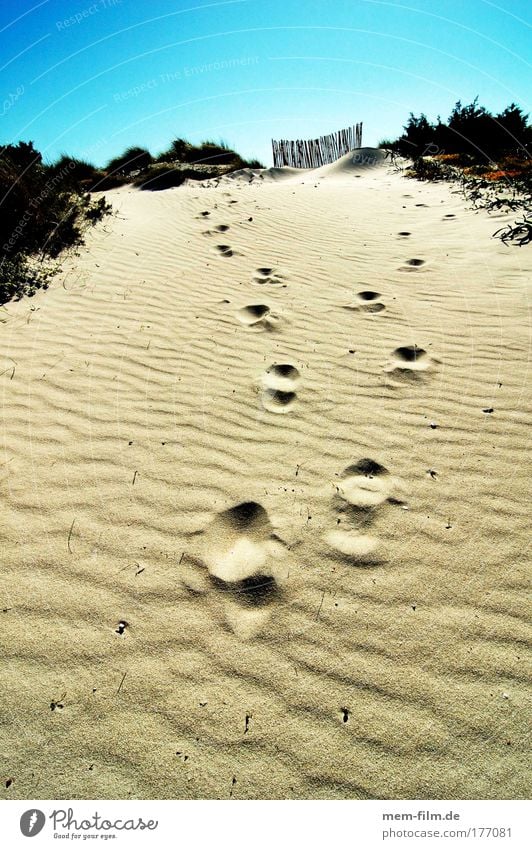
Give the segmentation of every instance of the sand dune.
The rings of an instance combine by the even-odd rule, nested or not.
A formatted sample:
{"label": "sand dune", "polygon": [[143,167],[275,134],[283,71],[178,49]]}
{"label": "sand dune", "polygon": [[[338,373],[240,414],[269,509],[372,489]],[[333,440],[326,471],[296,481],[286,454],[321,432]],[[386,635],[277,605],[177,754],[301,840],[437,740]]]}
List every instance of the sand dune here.
{"label": "sand dune", "polygon": [[505,217],[471,212],[451,186],[414,182],[395,174],[375,150],[311,172],[282,169],[240,173],[214,183],[151,193],[125,188],[108,194],[117,214],[96,230],[48,291],[2,309],[2,649],[4,661],[1,703],[4,798],[508,798],[526,796],[527,688],[530,637],[525,600],[526,505],[527,253],[489,238]]}

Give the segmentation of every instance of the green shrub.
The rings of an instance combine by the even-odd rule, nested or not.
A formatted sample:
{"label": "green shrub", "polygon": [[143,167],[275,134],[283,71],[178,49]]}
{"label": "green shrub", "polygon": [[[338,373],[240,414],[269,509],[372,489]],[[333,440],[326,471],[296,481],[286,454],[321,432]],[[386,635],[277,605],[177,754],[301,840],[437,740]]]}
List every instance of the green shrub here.
{"label": "green shrub", "polygon": [[420,180],[433,181],[438,181],[448,179],[450,175],[449,171],[449,167],[441,163],[437,160],[423,157],[417,157],[414,161],[412,165],[408,170],[408,176],[413,176]]}
{"label": "green shrub", "polygon": [[74,191],[78,191],[80,187],[85,186],[90,187],[97,178],[99,171],[92,163],[63,154],[55,163],[47,167],[47,170],[51,175],[62,174],[61,185]]}
{"label": "green shrub", "polygon": [[84,162],[82,170],[80,161],[63,156],[56,165],[44,166],[41,155],[31,143],[21,142],[17,145],[8,145],[0,150],[0,302],[4,303],[9,299],[33,292],[49,280],[49,270],[45,271],[43,260],[57,258],[65,249],[82,244],[84,229],[110,212],[110,207],[103,198],[95,202],[83,190],[73,174],[77,168],[86,173]]}
{"label": "green shrub", "polygon": [[24,296],[32,296],[39,288],[47,288],[51,274],[51,270],[44,270],[42,266],[37,267],[26,257],[19,254],[10,259],[4,256],[0,259],[0,304],[4,304],[13,299],[19,300]]}

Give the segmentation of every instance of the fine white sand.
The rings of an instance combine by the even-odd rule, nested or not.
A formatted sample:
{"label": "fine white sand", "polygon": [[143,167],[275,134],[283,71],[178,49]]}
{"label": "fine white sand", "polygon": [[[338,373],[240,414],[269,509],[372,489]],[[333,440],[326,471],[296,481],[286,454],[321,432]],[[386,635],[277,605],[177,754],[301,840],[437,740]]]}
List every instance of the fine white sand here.
{"label": "fine white sand", "polygon": [[526,514],[527,248],[508,248],[490,236],[508,217],[472,212],[452,186],[406,180],[371,150],[315,171],[243,172],[214,183],[153,192],[125,188],[107,194],[117,214],[98,227],[48,290],[1,309],[2,454],[1,703],[2,794],[6,798],[507,798],[526,796],[527,691]]}

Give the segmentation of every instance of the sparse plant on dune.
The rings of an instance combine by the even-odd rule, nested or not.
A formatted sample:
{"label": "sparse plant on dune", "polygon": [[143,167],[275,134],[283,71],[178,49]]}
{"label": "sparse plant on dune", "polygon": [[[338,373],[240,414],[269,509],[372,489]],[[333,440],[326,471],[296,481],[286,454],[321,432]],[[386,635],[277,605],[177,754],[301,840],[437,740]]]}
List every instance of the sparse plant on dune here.
{"label": "sparse plant on dune", "polygon": [[528,244],[532,242],[532,213],[525,213],[521,220],[517,220],[514,224],[508,224],[504,227],[496,231],[493,235],[500,238],[503,243],[507,245],[511,243],[520,246]]}
{"label": "sparse plant on dune", "polygon": [[407,170],[407,176],[414,177],[420,180],[429,181],[439,181],[452,179],[453,174],[451,167],[432,158],[426,157],[417,157],[412,164]]}

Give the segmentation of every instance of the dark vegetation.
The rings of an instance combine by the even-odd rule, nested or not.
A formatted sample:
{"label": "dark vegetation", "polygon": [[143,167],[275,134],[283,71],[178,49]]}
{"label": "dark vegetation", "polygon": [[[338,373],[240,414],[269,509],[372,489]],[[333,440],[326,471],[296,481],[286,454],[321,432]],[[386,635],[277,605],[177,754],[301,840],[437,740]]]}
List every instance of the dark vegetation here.
{"label": "dark vegetation", "polygon": [[183,139],[175,139],[167,151],[155,158],[144,148],[130,147],[120,156],[114,158],[101,169],[84,160],[63,155],[55,163],[47,164],[31,141],[0,147],[0,304],[32,294],[38,289],[47,287],[52,275],[58,266],[57,261],[65,250],[81,245],[86,229],[112,212],[104,196],[93,197],[91,193],[105,191],[130,183],[147,190],[160,190],[180,185],[187,179],[203,180],[245,167],[263,167],[258,161],[247,162],[223,142],[206,141],[196,146]]}
{"label": "dark vegetation", "polygon": [[471,104],[464,106],[458,100],[446,123],[439,118],[432,124],[423,113],[418,117],[411,113],[401,136],[394,141],[384,139],[379,146],[391,151],[392,158],[399,156],[413,160],[403,173],[421,180],[436,181],[446,180],[456,182],[474,208],[483,208],[492,211],[520,211],[523,217],[493,233],[506,244],[522,246],[532,242],[532,127],[522,109],[514,103],[495,116],[479,105],[477,97]]}
{"label": "dark vegetation", "polygon": [[144,190],[161,190],[181,185],[186,179],[201,180],[213,178],[243,168],[260,168],[264,166],[257,160],[246,161],[225,143],[208,140],[198,145],[194,145],[182,138],[176,138],[171,144],[169,148],[154,158],[146,148],[130,147],[121,155],[109,161],[103,170],[94,169],[91,177],[93,189],[105,190],[129,183],[139,187]]}
{"label": "dark vegetation", "polygon": [[47,286],[53,268],[51,261],[57,259],[65,249],[82,244],[84,230],[111,211],[104,198],[93,200],[90,194],[82,189],[75,170],[83,171],[85,164],[80,162],[76,168],[64,157],[53,165],[46,165],[32,143],[22,142],[0,148],[0,303],[32,294],[39,288]]}
{"label": "dark vegetation", "polygon": [[420,156],[444,154],[459,154],[464,163],[490,165],[498,160],[509,156],[520,160],[529,159],[532,142],[532,128],[528,122],[528,116],[514,103],[495,116],[478,103],[478,97],[471,104],[464,106],[459,100],[455,105],[447,121],[442,121],[439,115],[435,123],[431,123],[423,112],[418,118],[411,112],[403,133],[396,141],[382,141],[379,146],[393,150],[401,155],[414,159]]}

